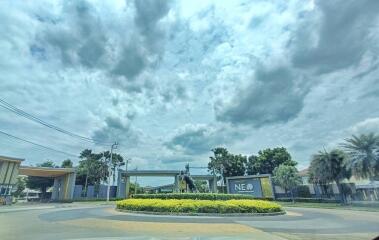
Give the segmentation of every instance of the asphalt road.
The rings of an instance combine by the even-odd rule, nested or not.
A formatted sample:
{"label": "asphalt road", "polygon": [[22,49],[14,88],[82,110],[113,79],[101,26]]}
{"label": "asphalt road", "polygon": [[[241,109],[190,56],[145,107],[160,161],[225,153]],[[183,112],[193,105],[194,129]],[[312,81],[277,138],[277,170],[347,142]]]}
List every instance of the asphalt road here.
{"label": "asphalt road", "polygon": [[327,239],[332,240],[346,239],[350,240],[361,239],[372,239],[379,234],[379,212],[301,208],[287,208],[287,214],[279,216],[233,217],[160,216],[156,215],[131,214],[116,212],[113,205],[89,204],[83,204],[38,205],[26,207],[0,207],[0,240],[31,239],[109,239],[113,240],[124,239],[242,239],[276,240],[291,239],[296,240],[307,239]]}

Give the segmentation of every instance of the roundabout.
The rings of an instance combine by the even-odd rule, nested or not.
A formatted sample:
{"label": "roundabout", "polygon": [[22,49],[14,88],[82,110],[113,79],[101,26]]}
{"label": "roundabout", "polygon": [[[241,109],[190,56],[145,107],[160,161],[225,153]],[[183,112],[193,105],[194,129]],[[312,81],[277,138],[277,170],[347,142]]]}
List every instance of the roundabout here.
{"label": "roundabout", "polygon": [[287,214],[276,216],[196,216],[150,215],[138,213],[127,213],[116,211],[114,204],[108,205],[101,203],[75,203],[71,204],[48,204],[5,212],[0,212],[0,233],[4,240],[23,239],[144,239],[256,239],[284,240],[321,239],[333,240],[346,239],[350,240],[371,239],[378,234],[379,219],[377,217],[378,212],[326,209],[296,208],[285,208]]}
{"label": "roundabout", "polygon": [[149,198],[139,198],[139,195],[132,198],[119,201],[116,204],[116,209],[120,211],[131,212],[140,212],[152,214],[171,215],[194,215],[198,216],[205,215],[236,216],[243,216],[274,215],[285,214],[282,208],[279,204],[269,201],[252,199],[241,195],[226,195],[222,200],[218,199],[219,195],[205,195],[209,197],[205,199],[203,194],[187,194],[183,195],[171,194],[166,194],[163,199],[161,198]]}
{"label": "roundabout", "polygon": [[142,211],[135,211],[118,209],[116,208],[117,211],[127,213],[135,214],[154,215],[159,215],[166,216],[164,215],[173,216],[200,216],[221,217],[240,217],[259,216],[274,216],[287,214],[284,210],[279,212],[271,213],[188,213],[168,212],[162,212]]}

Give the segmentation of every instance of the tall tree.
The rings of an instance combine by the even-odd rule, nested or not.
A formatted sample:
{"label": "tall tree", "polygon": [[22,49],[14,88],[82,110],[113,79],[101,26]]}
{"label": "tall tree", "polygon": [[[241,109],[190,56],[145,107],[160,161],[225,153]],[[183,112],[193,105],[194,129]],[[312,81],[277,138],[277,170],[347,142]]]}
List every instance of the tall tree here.
{"label": "tall tree", "polygon": [[87,190],[89,174],[91,166],[91,158],[93,157],[92,150],[88,149],[84,149],[80,154],[79,158],[83,160],[79,161],[79,165],[77,171],[76,183],[79,184],[84,185],[84,192],[88,191]]}
{"label": "tall tree", "polygon": [[93,151],[85,148],[80,155],[81,161],[79,161],[79,165],[77,169],[77,183],[84,185],[84,192],[87,192],[87,187],[89,184],[98,186],[102,180],[105,181],[108,176],[108,166],[106,161],[102,154],[98,154],[91,152]]}
{"label": "tall tree", "polygon": [[210,157],[210,162],[208,163],[208,167],[209,171],[215,171],[215,174],[220,175],[225,178],[224,179],[224,184],[226,181],[225,177],[236,176],[241,176],[245,174],[245,167],[247,160],[246,156],[238,155],[234,155],[228,152],[227,148],[223,148],[219,147],[211,150],[213,153],[215,155]]}
{"label": "tall tree", "polygon": [[273,172],[274,178],[275,183],[284,188],[287,194],[288,189],[290,191],[291,195],[292,202],[294,202],[294,196],[293,191],[296,186],[300,184],[301,184],[301,178],[296,167],[282,164],[275,168]]}
{"label": "tall tree", "polygon": [[14,194],[14,196],[19,197],[23,195],[22,193],[26,186],[26,184],[25,177],[21,176],[18,176],[17,179],[17,183],[16,181],[15,187],[16,191],[12,194]]}
{"label": "tall tree", "polygon": [[63,161],[61,165],[62,168],[72,168],[73,166],[73,162],[69,159],[67,159]]}
{"label": "tall tree", "polygon": [[324,184],[331,183],[335,182],[337,186],[339,193],[340,193],[341,203],[345,203],[345,196],[344,191],[341,185],[341,181],[345,179],[349,179],[351,176],[351,172],[346,166],[347,156],[343,150],[335,149],[329,152],[325,151],[321,151],[317,154],[313,155],[309,169],[310,178],[311,182]]}
{"label": "tall tree", "polygon": [[114,153],[112,155],[112,161],[110,160],[111,156],[110,151],[106,151],[102,153],[105,159],[105,160],[110,166],[112,172],[113,182],[115,182],[115,175],[116,171],[118,171],[120,167],[125,165],[124,159],[123,158],[120,154]]}
{"label": "tall tree", "polygon": [[272,174],[275,168],[282,164],[290,166],[296,166],[297,162],[293,160],[290,154],[285,147],[279,147],[271,149],[269,148],[258,152],[258,156],[253,155],[248,158],[247,167],[247,175],[264,174]]}
{"label": "tall tree", "polygon": [[129,191],[131,194],[135,194],[144,193],[143,189],[138,183],[132,182],[130,184]]}
{"label": "tall tree", "polygon": [[351,138],[346,139],[342,146],[347,151],[349,158],[347,162],[348,168],[352,170],[353,175],[359,178],[367,178],[371,179],[379,176],[379,136],[373,133],[368,134],[362,134],[358,136],[353,135]]}
{"label": "tall tree", "polygon": [[[52,186],[54,181],[53,178],[42,177],[32,176],[28,176],[26,179],[26,187],[27,187],[31,189],[40,189],[41,191],[41,195],[42,199],[45,199],[46,197],[46,192],[47,188]],[[37,167],[49,167],[54,168],[57,166],[51,161],[49,160],[37,165]]]}
{"label": "tall tree", "polygon": [[205,193],[209,191],[208,184],[207,186],[207,181],[201,180],[196,180],[195,179],[194,184],[196,187],[197,191],[201,193]]}

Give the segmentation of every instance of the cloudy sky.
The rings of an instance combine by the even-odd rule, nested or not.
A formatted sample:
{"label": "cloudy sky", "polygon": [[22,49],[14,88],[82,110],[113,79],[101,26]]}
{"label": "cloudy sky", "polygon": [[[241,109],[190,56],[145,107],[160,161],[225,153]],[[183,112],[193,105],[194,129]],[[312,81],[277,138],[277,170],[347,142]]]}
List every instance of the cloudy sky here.
{"label": "cloudy sky", "polygon": [[[102,142],[120,142],[118,152],[132,159],[131,168],[148,169],[181,169],[186,162],[198,166],[205,166],[211,153],[210,149],[217,146],[226,146],[232,153],[253,154],[262,148],[282,146],[287,147],[301,169],[308,165],[311,155],[324,147],[330,150],[352,134],[379,130],[379,0],[308,1],[302,0],[204,1],[163,1],[159,0],[113,1],[0,1],[0,98],[23,110],[59,127]],[[76,155],[85,147],[100,151],[107,147],[89,143],[66,135],[32,122],[0,107],[0,131]],[[60,163],[65,158],[78,159],[15,140],[0,133],[0,155],[26,158],[26,164],[36,164],[47,159]]]}

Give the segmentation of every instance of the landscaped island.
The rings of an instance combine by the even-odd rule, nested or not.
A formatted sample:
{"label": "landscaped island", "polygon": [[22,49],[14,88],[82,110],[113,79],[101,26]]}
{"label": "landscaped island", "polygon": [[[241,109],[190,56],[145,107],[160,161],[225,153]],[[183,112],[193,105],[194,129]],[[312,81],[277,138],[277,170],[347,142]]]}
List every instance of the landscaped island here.
{"label": "landscaped island", "polygon": [[283,210],[279,204],[273,202],[262,200],[257,200],[253,199],[249,196],[244,195],[222,194],[151,194],[149,199],[147,195],[136,195],[129,199],[123,200],[117,202],[117,209],[128,211],[138,211],[154,213],[164,213],[168,214],[172,213],[199,214],[256,214],[264,214],[283,213]]}

